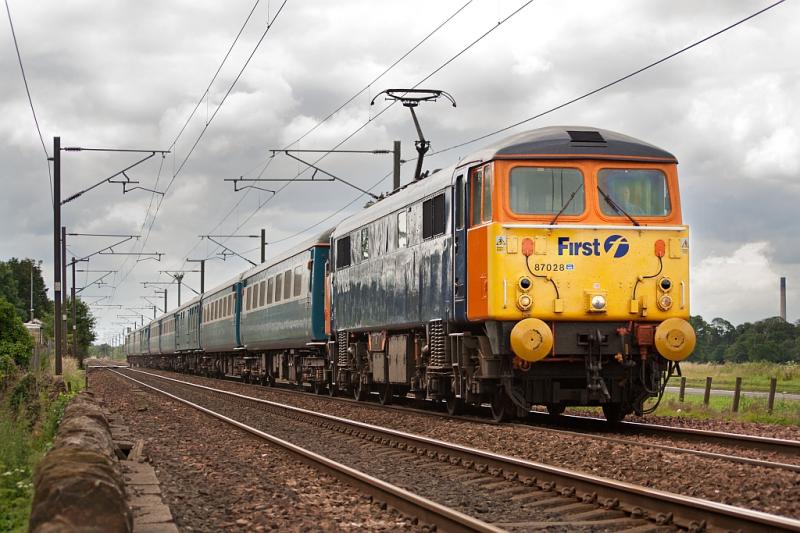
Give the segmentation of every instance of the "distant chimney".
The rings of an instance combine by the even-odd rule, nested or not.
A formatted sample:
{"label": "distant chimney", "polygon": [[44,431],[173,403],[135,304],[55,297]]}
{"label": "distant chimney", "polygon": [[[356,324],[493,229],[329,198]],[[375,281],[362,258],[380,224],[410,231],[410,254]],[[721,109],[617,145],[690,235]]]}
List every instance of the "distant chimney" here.
{"label": "distant chimney", "polygon": [[780,317],[785,321],[787,317],[786,312],[786,278],[781,276],[780,281]]}

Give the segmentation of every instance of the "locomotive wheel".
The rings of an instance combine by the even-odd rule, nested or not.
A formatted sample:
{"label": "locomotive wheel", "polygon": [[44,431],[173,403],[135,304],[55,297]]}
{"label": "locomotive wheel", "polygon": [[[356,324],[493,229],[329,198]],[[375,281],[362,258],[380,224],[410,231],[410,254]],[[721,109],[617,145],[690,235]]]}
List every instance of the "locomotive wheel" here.
{"label": "locomotive wheel", "polygon": [[379,403],[382,405],[389,405],[392,400],[392,387],[390,383],[385,383],[381,389],[379,396]]}
{"label": "locomotive wheel", "polygon": [[358,401],[365,401],[367,397],[367,386],[360,380],[353,386],[353,394],[354,398]]}
{"label": "locomotive wheel", "polygon": [[498,387],[491,402],[491,409],[492,417],[495,422],[499,422],[508,421],[512,416],[515,411],[515,408],[505,391],[502,387]]}
{"label": "locomotive wheel", "polygon": [[335,384],[331,383],[329,384],[328,385],[328,393],[330,397],[336,397],[337,395],[337,388]]}
{"label": "locomotive wheel", "polygon": [[622,421],[625,416],[622,409],[622,405],[618,403],[613,403],[609,404],[603,404],[602,407],[603,413],[608,423],[613,425],[618,423]]}
{"label": "locomotive wheel", "polygon": [[566,406],[562,404],[548,404],[546,407],[549,415],[554,416],[558,416],[564,413]]}
{"label": "locomotive wheel", "polygon": [[463,412],[465,404],[463,398],[457,398],[453,392],[450,392],[445,399],[445,403],[447,411],[450,416],[455,416],[459,415]]}
{"label": "locomotive wheel", "polygon": [[320,395],[324,394],[324,389],[323,384],[319,381],[313,381],[312,384],[312,389],[315,395]]}

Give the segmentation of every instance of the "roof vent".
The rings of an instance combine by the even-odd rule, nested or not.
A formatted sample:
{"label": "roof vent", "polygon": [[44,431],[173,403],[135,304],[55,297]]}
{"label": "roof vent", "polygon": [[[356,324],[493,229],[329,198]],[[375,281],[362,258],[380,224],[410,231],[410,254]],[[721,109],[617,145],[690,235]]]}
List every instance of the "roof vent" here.
{"label": "roof vent", "polygon": [[606,141],[601,134],[597,131],[569,131],[568,129],[567,133],[569,134],[571,142],[586,143],[605,143]]}

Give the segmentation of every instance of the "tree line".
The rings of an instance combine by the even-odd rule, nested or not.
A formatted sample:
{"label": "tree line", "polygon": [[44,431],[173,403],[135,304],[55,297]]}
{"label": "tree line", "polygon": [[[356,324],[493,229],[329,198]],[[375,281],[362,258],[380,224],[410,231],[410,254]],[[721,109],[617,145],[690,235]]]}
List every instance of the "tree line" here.
{"label": "tree line", "polygon": [[697,335],[697,345],[689,360],[693,362],[743,362],[766,361],[778,363],[795,362],[800,361],[800,321],[794,324],[776,316],[752,323],[748,322],[735,326],[723,318],[715,318],[708,323],[700,316],[691,316],[690,321]]}
{"label": "tree line", "polygon": [[[48,291],[41,270],[41,260],[11,258],[7,261],[0,261],[0,359],[6,364],[13,362],[20,366],[26,365],[32,348],[29,336],[22,323],[35,319],[41,321],[43,338],[51,341],[54,331],[54,303],[48,296]],[[79,298],[76,298],[76,329],[72,328],[72,301],[68,297],[66,311],[67,317],[67,354],[82,360],[96,336],[94,329],[97,320],[92,315],[88,305]],[[73,353],[73,335],[77,336],[77,353]]]}

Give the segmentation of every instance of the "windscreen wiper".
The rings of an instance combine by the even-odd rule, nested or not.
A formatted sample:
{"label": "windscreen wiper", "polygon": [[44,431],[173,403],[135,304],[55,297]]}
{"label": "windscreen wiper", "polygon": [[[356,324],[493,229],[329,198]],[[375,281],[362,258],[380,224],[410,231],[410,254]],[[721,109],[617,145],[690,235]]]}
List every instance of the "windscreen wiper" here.
{"label": "windscreen wiper", "polygon": [[554,225],[559,217],[563,214],[574,198],[579,190],[583,187],[583,183],[581,183],[578,188],[574,191],[560,210],[554,217],[550,222],[549,225]]}
{"label": "windscreen wiper", "polygon": [[639,222],[638,222],[620,206],[601,188],[598,183],[597,188],[607,202],[616,212],[625,216],[636,226],[640,226]]}

